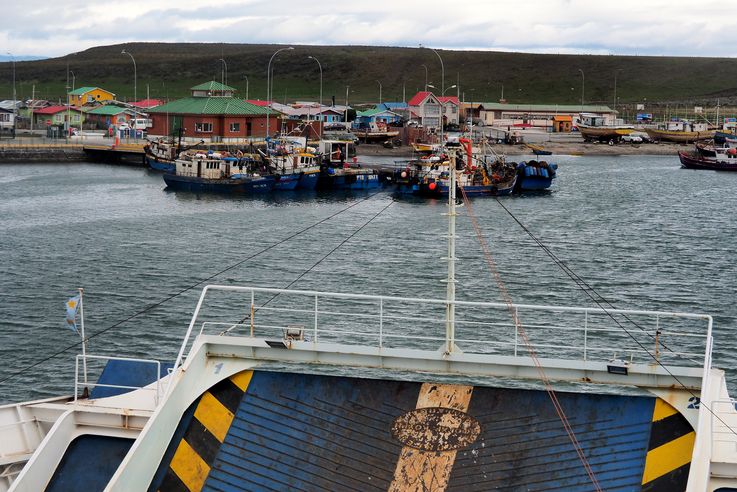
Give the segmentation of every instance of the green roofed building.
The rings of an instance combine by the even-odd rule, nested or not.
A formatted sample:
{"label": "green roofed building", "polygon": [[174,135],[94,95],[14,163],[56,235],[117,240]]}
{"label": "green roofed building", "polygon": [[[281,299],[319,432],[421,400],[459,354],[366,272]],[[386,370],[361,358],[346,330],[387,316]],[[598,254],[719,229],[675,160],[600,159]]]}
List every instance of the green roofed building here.
{"label": "green roofed building", "polygon": [[[215,141],[226,141],[230,139],[240,139],[250,137],[266,136],[266,120],[267,108],[255,105],[235,96],[237,89],[214,81],[210,81],[190,88],[192,96],[176,100],[149,110],[152,126],[149,131],[150,135],[163,136],[176,135],[181,127],[183,136],[199,139]],[[280,113],[271,108],[270,133],[277,131]]]}

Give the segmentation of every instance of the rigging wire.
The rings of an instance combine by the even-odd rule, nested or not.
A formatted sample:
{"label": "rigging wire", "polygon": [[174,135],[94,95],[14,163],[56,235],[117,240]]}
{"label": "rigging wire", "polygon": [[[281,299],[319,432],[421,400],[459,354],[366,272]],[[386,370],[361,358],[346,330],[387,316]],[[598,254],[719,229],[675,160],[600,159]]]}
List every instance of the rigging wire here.
{"label": "rigging wire", "polygon": [[[367,221],[345,238],[337,245],[319,259],[309,268],[303,272],[296,278],[283,288],[283,290],[287,290],[320,264],[332,254],[360,232],[393,204],[396,201],[392,198],[389,203]],[[237,323],[220,333],[220,336],[230,332],[239,325],[245,322],[251,315],[249,314],[243,318]],[[254,309],[255,312],[264,307],[281,294],[277,293],[270,298],[257,308]]]}
{"label": "rigging wire", "polygon": [[489,246],[482,232],[465,189],[461,186],[460,188],[469,218],[475,231],[487,263],[497,283],[500,292],[511,315],[518,334],[520,335],[537,370],[540,378],[569,439],[596,491],[600,492],[602,489],[592,468],[587,459],[563,408],[558,399],[557,395],[538,358],[534,347],[530,341],[518,315],[517,311],[514,307],[512,299],[502,279],[490,250]]}
{"label": "rigging wire", "polygon": [[103,334],[143,314],[144,314],[222,274],[229,271],[258,256],[320,225],[383,192],[378,191],[358,201],[290,235],[285,238],[265,247],[259,251],[199,281],[180,290],[101,330],[86,336],[84,340],[79,341],[62,348],[50,355],[36,361],[15,371],[0,379],[0,385],[11,379],[12,379],[81,345],[87,341]]}
{"label": "rigging wire", "polygon": [[[541,241],[496,197],[497,202],[506,212],[550,257],[589,297],[617,326],[621,329],[659,366],[672,378],[676,381],[679,386],[693,397],[699,399],[700,403],[709,413],[713,417],[721,422],[732,434],[737,435],[737,430],[728,424],[706,404],[689,388],[660,361],[658,357],[645,347],[608,309],[616,308],[610,303],[594,289],[590,286],[561,260]],[[645,329],[625,315],[626,319],[641,329]],[[601,302],[590,293],[593,292],[604,302]],[[603,306],[605,302],[610,307]],[[586,288],[581,287],[582,283]],[[667,348],[664,344],[663,347]]]}

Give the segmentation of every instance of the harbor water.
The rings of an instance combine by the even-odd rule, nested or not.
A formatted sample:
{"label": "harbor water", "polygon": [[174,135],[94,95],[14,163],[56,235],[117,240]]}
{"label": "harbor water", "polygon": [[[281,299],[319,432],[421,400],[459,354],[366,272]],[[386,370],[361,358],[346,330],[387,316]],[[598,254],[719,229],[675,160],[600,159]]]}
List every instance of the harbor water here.
{"label": "harbor water", "polygon": [[[397,197],[388,192],[281,193],[252,197],[201,195],[166,191],[161,175],[143,169],[97,164],[17,164],[0,166],[0,376],[0,404],[73,393],[75,349],[40,362],[80,338],[66,327],[64,303],[81,286],[85,293],[84,315],[90,353],[174,360],[203,284],[211,283],[417,297],[445,298],[446,219],[444,202]],[[558,176],[549,193],[501,198],[501,202],[536,236],[603,297],[618,308],[708,313],[714,316],[715,365],[725,369],[732,394],[737,388],[734,354],[737,347],[737,305],[734,301],[737,266],[735,259],[737,174],[681,170],[677,156],[580,157],[550,156],[559,166]],[[595,306],[556,264],[542,251],[494,199],[475,198],[472,208],[489,242],[503,281],[515,303]],[[458,220],[457,299],[500,302],[500,294],[463,207]],[[290,236],[333,215],[325,221],[286,241]],[[374,157],[373,162],[391,162],[391,158]]]}

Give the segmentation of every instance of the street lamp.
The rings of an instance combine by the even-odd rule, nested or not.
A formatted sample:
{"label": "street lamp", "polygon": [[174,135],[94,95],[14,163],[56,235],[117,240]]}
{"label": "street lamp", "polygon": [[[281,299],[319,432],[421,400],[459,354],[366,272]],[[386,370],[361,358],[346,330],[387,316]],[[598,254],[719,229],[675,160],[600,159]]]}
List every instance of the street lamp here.
{"label": "street lamp", "polygon": [[249,82],[247,74],[242,77],[245,79],[246,83],[245,99],[246,101],[250,98],[248,96],[249,88]]}
{"label": "street lamp", "polygon": [[382,101],[382,85],[380,81],[378,80],[375,81],[378,83],[379,89],[379,105],[381,105]]}
{"label": "street lamp", "polygon": [[427,92],[428,86],[428,67],[424,64],[420,65],[425,69],[425,87],[424,91]]}
{"label": "street lamp", "polygon": [[[221,83],[223,86],[227,85],[227,65],[226,60],[222,58],[217,61],[221,61],[223,64],[223,70],[221,70]],[[223,93],[221,90],[221,95],[223,95]]]}
{"label": "street lamp", "polygon": [[[17,122],[17,113],[16,90],[16,84],[15,80],[16,76],[16,68],[15,64],[16,64],[15,58],[13,54],[9,52],[6,53],[12,57],[12,76],[13,98],[13,138],[15,138]],[[33,118],[33,114],[31,112],[31,118]]]}
{"label": "street lamp", "polygon": [[[71,91],[74,92],[75,88],[76,77],[73,71],[70,70],[69,73],[71,74],[72,78],[72,82]],[[69,130],[71,133],[71,131],[73,127],[70,118],[69,123]],[[81,132],[81,127],[80,129],[80,134]],[[80,122],[81,124],[81,119]]]}
{"label": "street lamp", "polygon": [[451,86],[442,91],[442,96],[444,96],[446,91],[453,88],[455,88],[458,86],[455,84]]}
{"label": "street lamp", "polygon": [[585,79],[585,78],[583,69],[578,69],[578,70],[581,74],[582,78],[582,82],[581,99],[581,112],[583,112],[584,100]]}
{"label": "street lamp", "polygon": [[616,71],[615,69],[614,80],[614,104],[613,108],[616,113],[617,97],[617,76],[619,72],[623,70],[624,69],[617,69]]}
{"label": "street lamp", "polygon": [[424,46],[420,44],[420,48],[425,48],[429,49],[435,53],[440,61],[441,67],[441,92],[444,92],[445,87],[444,86],[444,66],[442,58],[438,52],[434,49],[429,47],[424,47]]}
{"label": "street lamp", "polygon": [[[133,62],[134,70],[134,102],[137,102],[137,68],[135,60],[132,54],[128,52],[125,49],[120,52],[129,56]],[[133,105],[134,115],[134,135],[136,135],[135,130],[136,132],[137,120],[137,111],[135,105]]]}
{"label": "street lamp", "polygon": [[266,132],[266,136],[268,136],[270,132],[269,119],[270,115],[271,97],[271,91],[270,87],[271,79],[271,64],[275,56],[279,53],[286,50],[294,50],[294,48],[290,46],[291,47],[282,48],[273,53],[271,57],[267,66],[267,111]]}
{"label": "street lamp", "polygon": [[323,87],[323,74],[321,64],[317,58],[313,56],[308,56],[308,58],[316,61],[318,65],[320,74],[320,89],[319,104],[320,138],[322,138],[323,117],[322,112]]}

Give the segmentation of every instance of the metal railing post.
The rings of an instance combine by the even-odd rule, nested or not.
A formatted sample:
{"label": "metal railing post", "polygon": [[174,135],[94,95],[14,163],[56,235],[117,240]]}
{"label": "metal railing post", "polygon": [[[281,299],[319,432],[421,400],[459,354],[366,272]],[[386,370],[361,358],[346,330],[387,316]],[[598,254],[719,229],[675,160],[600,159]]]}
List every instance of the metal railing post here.
{"label": "metal railing post", "polygon": [[588,310],[587,310],[583,313],[585,314],[584,331],[584,351],[583,355],[584,361],[587,361],[587,345],[588,323]]}
{"label": "metal railing post", "polygon": [[[514,347],[514,354],[515,358],[517,356],[518,348],[518,327],[516,322],[514,325],[515,330]],[[519,308],[515,307],[515,312],[513,320],[514,319],[515,320],[519,319],[518,314],[518,309]]]}
{"label": "metal railing post", "polygon": [[318,296],[316,293],[315,297],[314,312],[314,335],[313,342],[317,344],[318,338]]}
{"label": "metal railing post", "polygon": [[379,326],[379,348],[383,348],[383,298],[380,299],[380,303]]}
{"label": "metal railing post", "polygon": [[251,291],[251,299],[250,320],[250,330],[251,328],[250,334],[252,339],[254,336],[254,327],[255,319],[254,321],[255,309],[255,294],[252,288]]}
{"label": "metal railing post", "polygon": [[78,354],[75,358],[75,382],[74,397],[74,401],[76,404],[78,397],[78,384],[79,380],[78,376],[79,370],[79,356]]}

